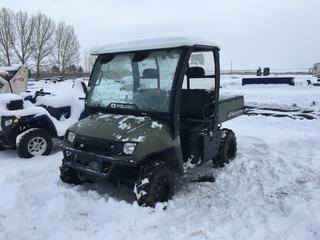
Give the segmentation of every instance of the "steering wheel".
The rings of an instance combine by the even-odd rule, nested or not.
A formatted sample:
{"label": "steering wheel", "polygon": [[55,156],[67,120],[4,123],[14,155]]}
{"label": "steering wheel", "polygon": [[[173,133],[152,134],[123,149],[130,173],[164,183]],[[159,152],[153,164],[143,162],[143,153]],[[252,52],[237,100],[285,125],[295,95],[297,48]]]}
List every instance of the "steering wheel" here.
{"label": "steering wheel", "polygon": [[51,94],[50,92],[44,92],[42,88],[40,91],[36,91],[35,94],[35,96],[31,99],[27,99],[33,103],[35,103],[38,96],[52,95]]}

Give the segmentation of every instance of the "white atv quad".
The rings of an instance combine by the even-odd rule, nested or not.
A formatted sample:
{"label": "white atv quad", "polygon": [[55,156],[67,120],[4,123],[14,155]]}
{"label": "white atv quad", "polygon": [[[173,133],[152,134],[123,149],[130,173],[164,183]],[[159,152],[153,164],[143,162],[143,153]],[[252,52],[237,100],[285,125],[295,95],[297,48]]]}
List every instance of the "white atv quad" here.
{"label": "white atv quad", "polygon": [[19,156],[23,158],[30,158],[34,156],[45,155],[49,155],[52,149],[52,139],[63,137],[67,128],[72,124],[85,117],[83,100],[84,94],[81,81],[76,80],[71,88],[63,87],[55,94],[43,91],[37,91],[34,93],[24,93],[20,95],[11,94],[11,93],[0,94],[0,150],[9,149],[16,149]]}

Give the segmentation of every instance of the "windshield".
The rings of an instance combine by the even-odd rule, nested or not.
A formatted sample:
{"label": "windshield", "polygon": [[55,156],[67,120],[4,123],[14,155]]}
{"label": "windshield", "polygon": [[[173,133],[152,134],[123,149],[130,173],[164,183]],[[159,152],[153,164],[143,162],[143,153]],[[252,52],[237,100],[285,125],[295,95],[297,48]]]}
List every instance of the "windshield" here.
{"label": "windshield", "polygon": [[180,56],[180,49],[172,50],[157,50],[132,53],[124,53],[104,55],[99,57],[94,67],[90,82],[90,88],[87,105],[92,106],[103,107],[115,109],[125,109],[147,111],[168,112],[172,85],[177,66]]}

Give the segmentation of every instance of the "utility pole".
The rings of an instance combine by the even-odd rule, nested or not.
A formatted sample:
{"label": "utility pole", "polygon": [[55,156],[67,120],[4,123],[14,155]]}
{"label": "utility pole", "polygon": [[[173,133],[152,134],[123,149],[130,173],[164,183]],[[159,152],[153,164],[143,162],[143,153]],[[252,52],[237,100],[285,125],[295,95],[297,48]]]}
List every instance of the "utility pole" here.
{"label": "utility pole", "polygon": [[233,73],[233,61],[231,59],[231,71],[230,72],[232,76]]}

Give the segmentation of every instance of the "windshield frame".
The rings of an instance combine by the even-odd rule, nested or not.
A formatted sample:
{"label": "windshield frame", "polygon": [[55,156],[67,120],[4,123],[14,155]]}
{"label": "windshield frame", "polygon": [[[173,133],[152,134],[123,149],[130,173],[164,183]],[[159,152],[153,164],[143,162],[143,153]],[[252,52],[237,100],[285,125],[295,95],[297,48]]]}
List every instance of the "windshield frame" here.
{"label": "windshield frame", "polygon": [[[89,82],[88,84],[89,88],[88,95],[86,96],[85,107],[89,114],[91,113],[100,112],[115,114],[132,115],[147,115],[152,116],[156,115],[163,116],[166,118],[173,113],[173,109],[174,99],[176,94],[175,92],[176,84],[178,80],[180,70],[184,61],[186,52],[187,52],[187,47],[181,46],[183,47],[178,47],[155,49],[149,49],[136,51],[124,52],[119,52],[102,54],[98,55],[90,75]],[[137,108],[133,109],[125,108],[111,108],[108,106],[96,106],[88,104],[88,98],[92,92],[92,86],[94,86],[95,82],[93,79],[93,75],[95,74],[94,70],[97,64],[101,64],[99,62],[101,57],[111,57],[117,54],[131,54],[140,53],[148,51],[152,52],[161,51],[171,51],[174,50],[180,50],[179,56],[180,54],[178,61],[176,65],[174,76],[172,80],[171,89],[170,88],[171,93],[169,99],[169,103],[167,111],[163,112],[164,111],[157,111],[141,109]],[[128,105],[134,105],[129,103],[128,103]],[[124,103],[118,103],[121,104],[126,104]]]}

